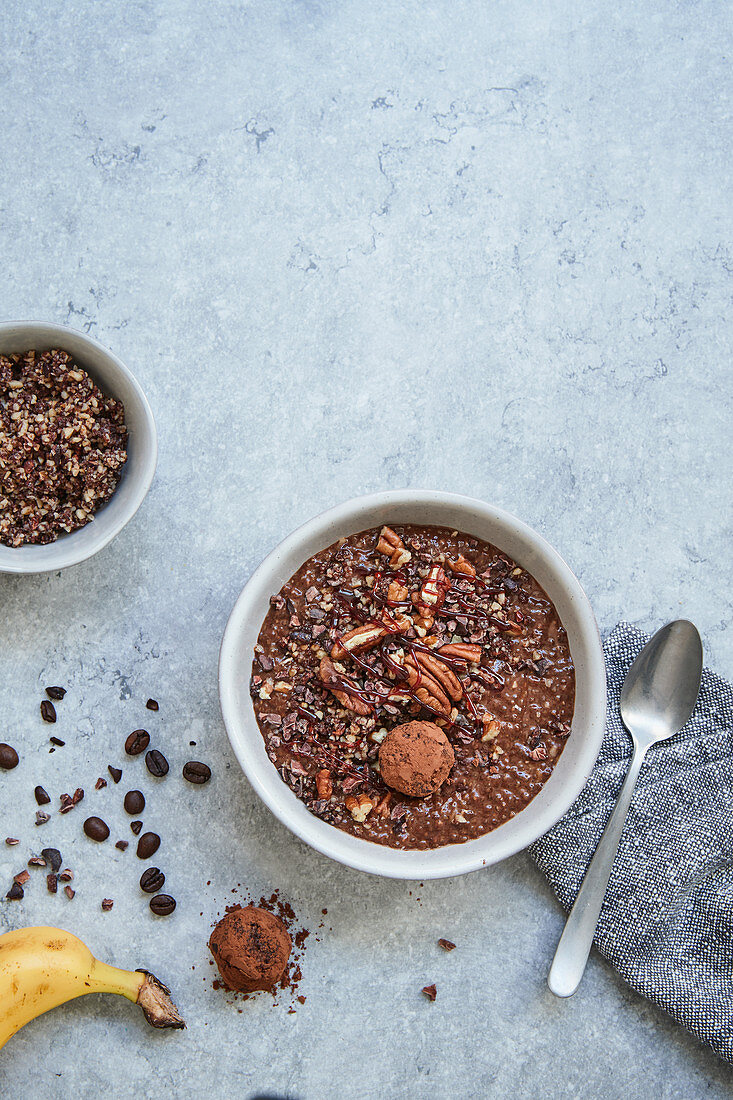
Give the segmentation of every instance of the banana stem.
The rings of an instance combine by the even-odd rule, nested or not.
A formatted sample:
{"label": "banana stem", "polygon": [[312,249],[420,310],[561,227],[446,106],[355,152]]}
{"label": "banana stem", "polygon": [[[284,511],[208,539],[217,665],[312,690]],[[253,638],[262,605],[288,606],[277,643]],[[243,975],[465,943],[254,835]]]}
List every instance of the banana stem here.
{"label": "banana stem", "polygon": [[147,1020],[153,1027],[181,1029],[185,1027],[185,1023],[170,995],[170,990],[151,973],[145,970],[126,971],[95,960],[89,976],[91,980],[89,992],[102,991],[119,994],[140,1006]]}

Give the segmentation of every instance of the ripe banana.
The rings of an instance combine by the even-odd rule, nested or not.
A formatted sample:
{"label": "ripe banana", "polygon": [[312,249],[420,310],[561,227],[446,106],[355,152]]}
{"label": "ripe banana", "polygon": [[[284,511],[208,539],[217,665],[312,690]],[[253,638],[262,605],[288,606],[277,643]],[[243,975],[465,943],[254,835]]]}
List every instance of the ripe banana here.
{"label": "ripe banana", "polygon": [[170,996],[168,989],[146,970],[128,971],[110,966],[96,959],[81,940],[66,931],[50,927],[28,927],[0,935],[0,1048],[26,1023],[57,1005],[86,994],[96,992],[107,992],[119,994],[140,1005],[149,1023],[156,1028],[184,1028],[185,1024]]}

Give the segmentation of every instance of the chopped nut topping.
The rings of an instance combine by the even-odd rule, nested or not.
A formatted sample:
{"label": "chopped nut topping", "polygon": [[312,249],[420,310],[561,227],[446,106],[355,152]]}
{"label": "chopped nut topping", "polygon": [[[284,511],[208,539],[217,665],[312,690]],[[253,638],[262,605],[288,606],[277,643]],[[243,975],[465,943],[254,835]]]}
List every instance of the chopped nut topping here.
{"label": "chopped nut topping", "polygon": [[0,543],[15,547],[30,543],[43,544],[54,542],[59,535],[83,527],[115,492],[127,455],[123,405],[103,394],[85,372],[75,367],[69,353],[58,349],[41,353],[34,351],[0,358]]}
{"label": "chopped nut topping", "polygon": [[363,823],[371,812],[374,807],[372,800],[365,795],[361,794],[355,796],[350,796],[345,799],[345,805],[356,822]]}

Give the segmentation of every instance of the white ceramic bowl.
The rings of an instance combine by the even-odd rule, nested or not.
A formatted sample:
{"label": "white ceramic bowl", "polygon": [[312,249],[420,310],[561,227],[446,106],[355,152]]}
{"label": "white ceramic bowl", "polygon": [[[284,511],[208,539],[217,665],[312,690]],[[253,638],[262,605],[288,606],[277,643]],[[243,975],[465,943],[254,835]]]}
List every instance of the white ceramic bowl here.
{"label": "white ceramic bowl", "polygon": [[95,515],[94,519],[82,528],[59,537],[55,542],[44,545],[27,545],[16,548],[0,545],[0,572],[29,574],[61,569],[78,563],[92,556],[109,543],[133,516],[142,502],[151,484],[157,462],[157,434],[152,413],[141,387],[126,366],[114,355],[95,340],[77,331],[58,325],[35,321],[19,321],[0,324],[0,354],[7,355],[33,349],[41,351],[60,348],[68,352],[91,377],[103,392],[123,402],[128,433],[128,455],[120,481],[112,497]]}
{"label": "white ceramic bowl", "polygon": [[[219,673],[221,707],[231,745],[253,788],[279,820],[316,850],[356,869],[395,878],[420,879],[447,877],[478,869],[516,853],[544,834],[568,809],[582,789],[599,752],[605,724],[606,684],[604,660],[597,625],[587,597],[567,564],[544,539],[521,521],[493,506],[466,497],[438,492],[408,490],[378,494],[350,500],[308,521],[276,547],[253,574],[238,599],[227,625],[221,647]],[[368,528],[403,523],[442,525],[465,532],[498,546],[537,579],[554,603],[567,632],[576,675],[576,699],[571,734],[547,784],[524,810],[490,833],[473,840],[428,851],[400,851],[352,836],[313,816],[282,780],[267,756],[248,691],[254,647],[271,598],[308,558],[338,539]]]}

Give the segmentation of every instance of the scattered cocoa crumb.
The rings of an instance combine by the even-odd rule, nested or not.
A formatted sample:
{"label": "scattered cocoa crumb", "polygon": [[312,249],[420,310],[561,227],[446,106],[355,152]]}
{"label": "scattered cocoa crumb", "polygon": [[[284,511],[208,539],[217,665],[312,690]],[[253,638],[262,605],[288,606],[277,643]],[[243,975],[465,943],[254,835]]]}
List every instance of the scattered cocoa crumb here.
{"label": "scattered cocoa crumb", "polygon": [[149,698],[146,703],[146,708],[151,711],[156,712],[159,710],[159,704],[155,699]]}
{"label": "scattered cocoa crumb", "polygon": [[116,842],[115,847],[120,850],[124,852],[129,846],[129,842],[124,840],[120,840]]}
{"label": "scattered cocoa crumb", "polygon": [[24,870],[14,876],[14,882],[15,882],[22,886],[31,879],[28,870]]}
{"label": "scattered cocoa crumb", "polygon": [[49,740],[54,746],[61,747],[65,746],[65,743],[66,742],[55,736],[51,736]]}
{"label": "scattered cocoa crumb", "polygon": [[113,907],[114,902],[113,899],[106,898],[101,901],[101,907],[102,911],[106,912],[110,911]]}
{"label": "scattered cocoa crumb", "polygon": [[64,814],[73,809],[84,797],[84,790],[81,788],[77,788],[72,796],[67,793],[65,793],[60,796],[60,806],[59,813]]}
{"label": "scattered cocoa crumb", "polygon": [[437,989],[435,984],[433,983],[422,988],[421,992],[432,1002],[436,1001],[437,993]]}
{"label": "scattered cocoa crumb", "polygon": [[54,701],[61,701],[65,697],[66,689],[59,686],[50,686],[45,689],[47,697]]}
{"label": "scattered cocoa crumb", "polygon": [[456,944],[446,939],[442,938],[438,940],[439,946],[448,952],[452,951],[456,948]]}
{"label": "scattered cocoa crumb", "polygon": [[122,770],[118,768],[108,764],[108,771],[115,784],[118,784],[122,776]]}
{"label": "scattered cocoa crumb", "polygon": [[24,891],[20,883],[14,882],[5,896],[9,900],[21,900],[24,896]]}
{"label": "scattered cocoa crumb", "polygon": [[73,880],[74,876],[73,872],[69,868],[65,868],[58,876],[61,882],[69,882]]}
{"label": "scattered cocoa crumb", "polygon": [[7,837],[5,840],[5,844],[8,846],[14,846],[19,843],[19,839],[12,837]]}
{"label": "scattered cocoa crumb", "polygon": [[69,900],[73,900],[74,896],[75,896],[75,892],[71,886],[68,885],[64,887],[64,892]]}
{"label": "scattered cocoa crumb", "polygon": [[95,790],[99,790],[105,788],[107,785],[107,781],[103,777],[99,777],[96,781],[95,786]]}
{"label": "scattered cocoa crumb", "polygon": [[50,819],[50,815],[44,811],[38,810],[35,815],[35,824],[39,826],[49,821]]}
{"label": "scattered cocoa crumb", "polygon": [[49,892],[54,894],[57,893],[57,875],[53,873],[50,873],[46,876],[47,880],[47,888]]}
{"label": "scattered cocoa crumb", "polygon": [[41,702],[40,707],[41,715],[43,720],[48,723],[55,723],[57,720],[56,712],[53,703],[47,699]]}

